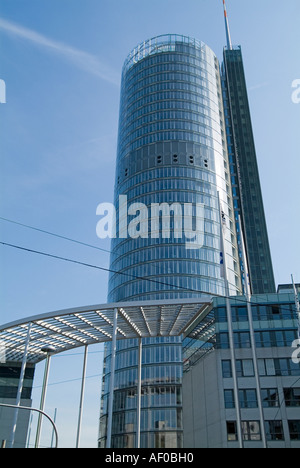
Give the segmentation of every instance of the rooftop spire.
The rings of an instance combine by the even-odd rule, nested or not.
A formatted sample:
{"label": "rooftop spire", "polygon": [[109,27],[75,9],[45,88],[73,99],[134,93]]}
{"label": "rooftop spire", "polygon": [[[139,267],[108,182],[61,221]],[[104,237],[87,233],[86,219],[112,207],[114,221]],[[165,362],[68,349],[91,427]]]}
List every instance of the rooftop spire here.
{"label": "rooftop spire", "polygon": [[226,34],[227,42],[227,46],[229,50],[232,50],[232,45],[230,32],[228,19],[226,6],[225,1],[226,0],[223,0],[224,12],[225,22]]}

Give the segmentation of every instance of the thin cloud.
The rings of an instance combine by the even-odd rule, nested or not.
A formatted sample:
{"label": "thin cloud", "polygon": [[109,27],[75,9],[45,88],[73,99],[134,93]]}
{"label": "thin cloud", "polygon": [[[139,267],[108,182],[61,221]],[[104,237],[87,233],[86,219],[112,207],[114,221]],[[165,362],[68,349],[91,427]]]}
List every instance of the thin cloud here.
{"label": "thin cloud", "polygon": [[257,90],[268,86],[269,86],[269,82],[263,82],[265,83],[261,83],[256,85],[251,86],[248,88],[250,92],[251,91]]}
{"label": "thin cloud", "polygon": [[96,56],[75,48],[64,43],[53,40],[41,34],[29,29],[1,18],[0,19],[0,30],[19,38],[29,41],[37,46],[47,49],[65,58],[79,68],[115,85],[119,85],[119,75],[108,66],[102,63]]}

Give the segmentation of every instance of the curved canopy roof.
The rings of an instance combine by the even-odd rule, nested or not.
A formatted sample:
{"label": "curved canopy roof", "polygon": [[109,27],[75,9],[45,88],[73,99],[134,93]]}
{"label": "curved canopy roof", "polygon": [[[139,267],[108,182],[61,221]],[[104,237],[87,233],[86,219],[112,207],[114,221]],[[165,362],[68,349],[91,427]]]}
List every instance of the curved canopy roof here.
{"label": "curved canopy roof", "polygon": [[189,299],[162,301],[129,302],[89,306],[58,311],[30,317],[0,326],[0,343],[5,352],[6,361],[13,362],[22,362],[27,336],[28,327],[31,323],[30,343],[29,344],[27,362],[36,364],[47,356],[41,349],[46,346],[52,346],[56,349],[53,354],[59,353],[82,346],[112,341],[114,309],[118,309],[117,340],[124,339],[179,336],[187,333],[191,326],[195,322],[199,323],[199,315],[205,317],[210,310],[211,296],[197,299]]}

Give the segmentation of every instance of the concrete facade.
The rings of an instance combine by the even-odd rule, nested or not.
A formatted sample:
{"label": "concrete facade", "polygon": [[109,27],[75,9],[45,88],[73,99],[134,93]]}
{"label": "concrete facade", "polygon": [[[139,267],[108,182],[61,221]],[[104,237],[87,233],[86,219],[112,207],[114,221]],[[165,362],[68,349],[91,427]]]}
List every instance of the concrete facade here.
{"label": "concrete facade", "polygon": [[[218,349],[220,342],[217,337],[220,328],[225,329],[225,324],[215,323],[215,345],[194,364],[187,367],[183,380],[183,404],[184,448],[240,448],[237,433],[237,410],[233,392],[234,384],[231,368],[231,354],[229,349]],[[267,323],[254,322],[257,346],[256,350],[266,438],[268,448],[300,448],[300,364],[295,357],[300,356],[292,340],[287,347],[280,340],[276,343],[280,346],[268,346],[268,341],[260,342],[261,333],[274,333],[271,337],[278,340],[282,335],[288,337],[294,328],[297,337],[296,320],[278,319],[268,323],[269,331],[265,332]],[[257,388],[253,365],[253,354],[250,346],[242,348],[237,346],[235,350],[236,366],[238,377],[239,402],[243,436],[243,444],[245,448],[263,448],[262,430],[260,422],[260,415],[257,397]],[[235,323],[233,325],[236,338],[240,326],[245,331],[248,322]],[[285,300],[280,307],[283,312],[287,311],[288,304]],[[293,295],[289,295],[291,308]],[[277,295],[276,301],[280,300],[281,295]],[[265,301],[262,307],[266,307]]]}

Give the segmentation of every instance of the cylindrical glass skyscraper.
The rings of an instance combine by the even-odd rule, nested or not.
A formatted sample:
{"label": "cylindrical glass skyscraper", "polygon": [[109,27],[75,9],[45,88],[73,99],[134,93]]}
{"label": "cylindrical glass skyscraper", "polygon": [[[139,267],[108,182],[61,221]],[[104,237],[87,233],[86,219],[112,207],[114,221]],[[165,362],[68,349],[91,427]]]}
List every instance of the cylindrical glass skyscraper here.
{"label": "cylindrical glass skyscraper", "polygon": [[[226,139],[219,62],[212,50],[203,43],[185,36],[165,35],[144,42],[134,49],[126,60],[123,68],[119,126],[119,134],[115,190],[115,204],[117,212],[116,238],[112,242],[111,269],[123,274],[111,274],[109,285],[109,302],[199,297],[204,294],[225,294],[220,262],[221,243],[220,236],[220,211],[227,226],[224,250],[226,254],[227,273],[232,295],[241,292],[241,283]],[[182,412],[181,383],[182,371],[181,338],[151,338],[143,342],[141,447],[182,448]],[[136,417],[137,343],[133,340],[119,342],[117,349],[112,438],[112,448],[135,447]],[[99,446],[105,448],[110,366],[110,347],[107,345],[103,383]],[[146,216],[143,207],[150,209]]]}

